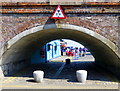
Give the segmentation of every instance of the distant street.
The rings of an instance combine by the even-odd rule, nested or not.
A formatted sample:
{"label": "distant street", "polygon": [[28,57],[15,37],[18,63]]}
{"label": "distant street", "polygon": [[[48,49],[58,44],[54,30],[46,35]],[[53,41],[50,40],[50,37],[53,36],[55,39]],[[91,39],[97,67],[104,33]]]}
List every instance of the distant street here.
{"label": "distant street", "polygon": [[[25,88],[32,89],[118,89],[118,83],[116,78],[111,74],[104,69],[100,68],[94,64],[94,59],[91,55],[87,55],[84,57],[80,57],[79,60],[72,60],[72,62],[71,63],[66,65],[65,63],[65,59],[69,57],[65,56],[63,56],[52,60],[51,62],[47,63],[43,63],[35,65],[32,65],[27,68],[25,68],[22,70],[18,72],[18,73],[11,77],[5,77],[3,80],[3,85],[2,85],[4,89],[6,88],[13,89],[17,89],[17,88],[21,89]],[[86,83],[81,83],[76,80],[76,71],[78,70],[86,70],[88,71],[88,75]],[[31,73],[36,70],[41,70],[45,72],[44,79],[42,83],[36,83],[33,78],[33,74]]]}

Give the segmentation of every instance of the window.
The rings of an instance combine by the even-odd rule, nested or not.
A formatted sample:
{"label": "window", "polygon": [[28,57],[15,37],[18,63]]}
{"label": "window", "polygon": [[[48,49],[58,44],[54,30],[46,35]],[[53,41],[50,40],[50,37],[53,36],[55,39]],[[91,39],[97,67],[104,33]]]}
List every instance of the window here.
{"label": "window", "polygon": [[57,51],[57,46],[58,45],[54,46],[55,52],[56,55]]}
{"label": "window", "polygon": [[48,51],[50,51],[51,47],[51,43],[50,45],[49,43],[47,49],[48,47]]}

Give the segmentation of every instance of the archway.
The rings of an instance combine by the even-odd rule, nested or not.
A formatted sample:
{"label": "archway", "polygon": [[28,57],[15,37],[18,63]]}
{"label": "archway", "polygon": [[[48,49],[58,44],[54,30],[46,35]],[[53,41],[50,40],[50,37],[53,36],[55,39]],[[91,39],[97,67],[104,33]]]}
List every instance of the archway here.
{"label": "archway", "polygon": [[[49,42],[56,39],[61,39],[61,38],[74,40],[82,44],[87,47],[95,58],[96,64],[98,64],[103,67],[110,70],[115,73],[117,73],[118,69],[120,69],[120,56],[118,52],[118,48],[110,41],[102,36],[88,29],[81,27],[73,25],[65,24],[46,24],[48,25],[39,26],[29,29],[19,34],[9,41],[8,42],[7,46],[5,46],[2,55],[1,60],[1,64],[3,67],[4,68],[3,71],[5,70],[9,73],[8,74],[12,72],[11,70],[15,69],[17,70],[20,68],[22,68],[22,66],[20,66],[19,65],[17,69],[16,66],[13,64],[16,63],[17,65],[17,61],[20,65],[19,61],[22,64],[21,65],[25,64],[23,62],[29,63],[30,57],[36,47],[42,46],[48,42]],[[7,65],[6,68],[3,66]]]}

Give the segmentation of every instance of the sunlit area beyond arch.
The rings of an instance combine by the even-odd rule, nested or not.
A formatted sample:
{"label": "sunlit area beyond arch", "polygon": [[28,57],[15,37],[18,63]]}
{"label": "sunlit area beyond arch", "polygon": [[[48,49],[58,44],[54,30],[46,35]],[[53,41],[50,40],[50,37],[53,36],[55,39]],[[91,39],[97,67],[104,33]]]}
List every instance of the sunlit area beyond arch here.
{"label": "sunlit area beyond arch", "polygon": [[[61,51],[61,55],[60,53],[57,57],[53,57],[54,58],[50,57],[53,58],[49,60],[51,61],[58,62],[66,62],[64,61],[68,58],[69,59],[70,57],[71,62],[80,61],[93,61],[94,63],[95,60],[90,51],[91,50],[89,50],[86,48],[84,48],[86,47],[81,44],[73,40],[67,39],[59,39],[60,41],[60,45],[61,47],[59,51]],[[55,51],[56,50],[52,49],[54,47],[51,47],[51,49],[53,52],[50,53],[49,54],[49,55],[47,54],[46,57],[48,55],[49,57],[50,54],[52,57],[52,53],[53,53],[54,56],[54,50]],[[82,50],[86,49],[85,52]],[[77,47],[77,52],[76,50]]]}

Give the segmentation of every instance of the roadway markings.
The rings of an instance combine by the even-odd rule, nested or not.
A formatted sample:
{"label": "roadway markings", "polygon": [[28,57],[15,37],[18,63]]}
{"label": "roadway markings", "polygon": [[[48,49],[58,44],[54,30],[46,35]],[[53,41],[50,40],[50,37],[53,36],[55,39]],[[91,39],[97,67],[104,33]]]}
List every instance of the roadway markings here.
{"label": "roadway markings", "polygon": [[2,82],[0,83],[9,83],[13,81],[13,80],[17,78],[18,77],[9,77],[9,78],[5,80]]}
{"label": "roadway markings", "polygon": [[45,86],[41,85],[43,86],[36,85],[36,87],[34,84],[34,88],[32,85],[4,85],[1,87],[6,88],[27,88],[32,89],[30,88],[35,89],[118,89],[118,87],[113,86],[115,87],[101,86],[71,86],[73,85],[69,86],[59,86],[53,85],[47,86],[43,85]]}
{"label": "roadway markings", "polygon": [[64,62],[62,65],[58,70],[53,77],[53,78],[57,78],[63,69],[65,64]]}
{"label": "roadway markings", "polygon": [[103,83],[99,82],[95,82],[95,84],[106,84],[110,85],[108,84],[115,85],[113,84],[117,85],[119,83],[117,82],[105,82]]}

